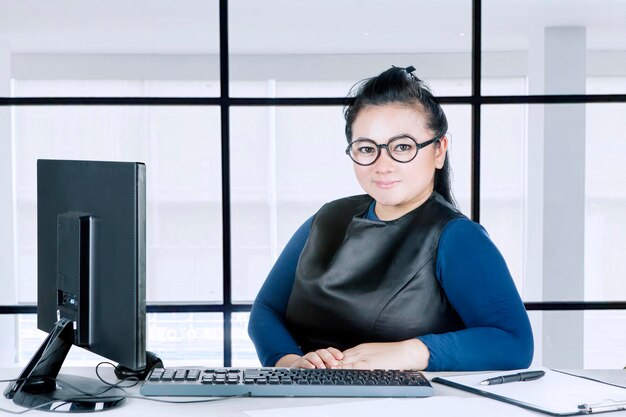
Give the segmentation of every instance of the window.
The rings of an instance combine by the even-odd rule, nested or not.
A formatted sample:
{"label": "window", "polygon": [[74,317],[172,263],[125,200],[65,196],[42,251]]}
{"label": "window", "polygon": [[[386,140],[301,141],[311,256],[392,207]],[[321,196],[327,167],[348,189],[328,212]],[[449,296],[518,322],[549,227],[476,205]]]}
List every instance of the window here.
{"label": "window", "polygon": [[[531,316],[536,338],[535,365],[570,368],[625,366],[622,358],[606,350],[625,351],[626,337],[598,338],[608,322],[618,328],[626,306],[623,257],[625,248],[626,173],[621,162],[626,156],[620,123],[626,110],[626,29],[622,23],[626,5],[620,0],[531,2],[520,0],[448,0],[435,2],[379,1],[316,1],[193,0],[69,5],[67,0],[53,0],[45,10],[28,1],[7,3],[0,18],[0,209],[0,283],[0,330],[12,338],[0,347],[0,364],[25,363],[44,336],[36,327],[34,303],[36,299],[36,158],[135,160],[146,162],[148,173],[148,349],[159,352],[167,364],[202,363],[209,365],[253,366],[259,364],[246,331],[250,305],[271,266],[294,231],[326,201],[361,192],[344,151],[342,104],[353,83],[390,67],[412,65],[440,99],[450,123],[454,191],[463,212],[483,224],[503,254]],[[73,352],[75,363],[88,363],[92,358]],[[555,355],[568,342],[571,356]]]}

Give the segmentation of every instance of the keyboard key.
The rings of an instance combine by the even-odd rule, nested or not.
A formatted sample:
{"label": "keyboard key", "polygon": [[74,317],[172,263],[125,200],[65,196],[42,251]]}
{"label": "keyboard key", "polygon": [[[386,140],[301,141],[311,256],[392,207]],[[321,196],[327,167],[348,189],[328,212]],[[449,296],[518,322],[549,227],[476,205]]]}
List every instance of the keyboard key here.
{"label": "keyboard key", "polygon": [[152,371],[148,379],[150,381],[159,381],[161,378],[164,372],[164,370],[162,369],[156,369]]}
{"label": "keyboard key", "polygon": [[164,372],[161,378],[162,381],[172,381],[175,371],[168,371]]}
{"label": "keyboard key", "polygon": [[187,374],[187,370],[185,369],[179,369],[181,370],[177,370],[173,378],[176,381],[184,381],[186,378]]}
{"label": "keyboard key", "polygon": [[190,370],[186,378],[186,380],[190,381],[194,381],[198,380],[200,375],[200,372],[201,371],[193,369],[195,370]]}

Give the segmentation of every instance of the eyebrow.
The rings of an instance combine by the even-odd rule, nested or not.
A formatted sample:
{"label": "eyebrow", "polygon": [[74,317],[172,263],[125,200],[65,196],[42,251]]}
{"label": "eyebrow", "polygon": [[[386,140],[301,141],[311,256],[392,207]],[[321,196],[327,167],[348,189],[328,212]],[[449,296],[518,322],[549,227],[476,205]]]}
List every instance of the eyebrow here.
{"label": "eyebrow", "polygon": [[[395,139],[403,137],[407,137],[412,139],[417,142],[417,139],[411,135],[407,133],[402,133],[391,137],[387,139],[387,143],[392,140]],[[369,140],[374,142],[378,144],[375,140],[370,138],[364,137],[357,137],[359,138],[353,140],[352,142],[359,140]]]}

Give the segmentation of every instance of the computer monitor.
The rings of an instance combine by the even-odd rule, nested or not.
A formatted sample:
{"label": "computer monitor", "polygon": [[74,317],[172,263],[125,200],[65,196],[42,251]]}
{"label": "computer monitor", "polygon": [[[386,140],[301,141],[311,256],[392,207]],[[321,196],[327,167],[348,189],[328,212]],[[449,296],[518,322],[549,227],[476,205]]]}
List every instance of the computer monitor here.
{"label": "computer monitor", "polygon": [[50,334],[16,381],[5,390],[5,395],[19,405],[49,410],[62,402],[68,403],[72,411],[95,411],[116,406],[124,397],[96,379],[57,375],[72,344],[81,347],[133,370],[146,368],[146,179],[145,164],[137,162],[120,162],[49,160],[37,160],[37,233],[38,271],[37,320],[38,328]]}

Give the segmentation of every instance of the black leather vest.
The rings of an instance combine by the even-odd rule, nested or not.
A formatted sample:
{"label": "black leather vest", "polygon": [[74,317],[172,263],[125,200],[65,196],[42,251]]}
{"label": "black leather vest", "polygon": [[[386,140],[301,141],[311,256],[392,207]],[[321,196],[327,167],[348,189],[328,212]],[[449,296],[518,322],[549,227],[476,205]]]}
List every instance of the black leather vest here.
{"label": "black leather vest", "polygon": [[406,340],[425,334],[450,332],[464,328],[462,321],[447,299],[435,275],[437,249],[441,232],[448,221],[465,216],[434,192],[420,207],[393,221],[375,221],[364,218],[372,199],[367,195],[344,198],[324,205],[314,217],[309,236],[298,262],[294,284],[287,307],[287,327],[304,352],[331,346],[342,350],[367,342],[388,342]]}

